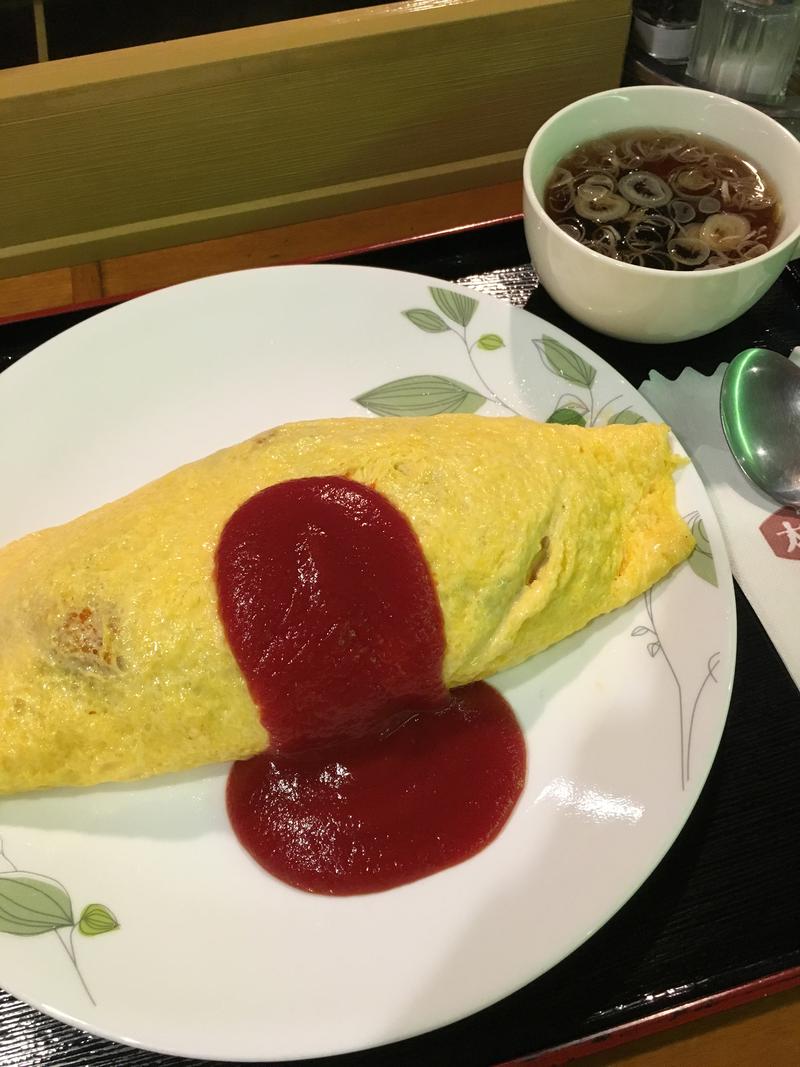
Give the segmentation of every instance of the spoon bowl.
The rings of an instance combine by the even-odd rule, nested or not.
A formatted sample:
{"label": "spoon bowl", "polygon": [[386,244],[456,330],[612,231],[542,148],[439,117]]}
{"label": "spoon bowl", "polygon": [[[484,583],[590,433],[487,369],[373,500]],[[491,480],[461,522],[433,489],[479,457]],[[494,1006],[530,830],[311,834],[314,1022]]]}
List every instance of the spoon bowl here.
{"label": "spoon bowl", "polygon": [[723,430],[732,453],[742,471],[757,487],[783,505],[800,509],[800,366],[776,352],[759,348],[751,348],[743,351],[732,360],[723,378],[720,397],[720,411]]}

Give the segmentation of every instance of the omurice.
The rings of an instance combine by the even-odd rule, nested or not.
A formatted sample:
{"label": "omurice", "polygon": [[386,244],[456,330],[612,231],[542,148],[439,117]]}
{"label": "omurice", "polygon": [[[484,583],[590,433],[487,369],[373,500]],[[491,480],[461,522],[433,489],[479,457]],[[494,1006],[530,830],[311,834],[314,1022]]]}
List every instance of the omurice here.
{"label": "omurice", "polygon": [[[274,486],[316,479],[337,479],[367,488],[404,518],[425,562],[442,623],[441,678],[446,689],[468,685],[524,660],[647,590],[691,553],[693,537],[676,510],[673,474],[681,462],[670,450],[667,426],[646,424],[589,429],[473,415],[444,415],[426,418],[336,419],[287,424],[196,461],[67,524],[28,535],[0,550],[0,792],[133,779],[261,754],[270,747],[269,717],[220,596],[220,548],[233,517],[250,501]],[[313,591],[313,577],[300,568],[290,581]],[[349,637],[336,631],[346,656]]]}

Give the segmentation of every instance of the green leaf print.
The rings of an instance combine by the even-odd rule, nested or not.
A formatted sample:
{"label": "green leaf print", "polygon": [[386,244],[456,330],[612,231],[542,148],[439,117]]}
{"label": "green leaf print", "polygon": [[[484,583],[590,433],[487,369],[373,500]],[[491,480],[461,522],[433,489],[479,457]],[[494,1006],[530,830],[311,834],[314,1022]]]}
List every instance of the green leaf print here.
{"label": "green leaf print", "polygon": [[119,929],[119,924],[116,918],[110,910],[102,904],[92,903],[85,907],[79,919],[78,928],[80,932],[86,936],[95,936]]}
{"label": "green leaf print", "polygon": [[713,586],[718,585],[714,561],[702,518],[697,514],[691,524],[691,530],[696,542],[695,548],[689,558],[689,565],[698,576]]}
{"label": "green leaf print", "polygon": [[464,294],[446,289],[430,287],[430,293],[438,307],[446,317],[464,327],[469,324],[478,306],[478,300]]}
{"label": "green leaf print", "polygon": [[487,351],[495,351],[505,346],[502,339],[499,335],[492,333],[481,335],[477,342],[477,347],[482,350]]}
{"label": "green leaf print", "polygon": [[630,408],[625,408],[613,415],[608,420],[609,425],[615,424],[634,425],[646,422],[645,418],[634,411]]}
{"label": "green leaf print", "polygon": [[596,370],[582,357],[555,339],[546,336],[534,342],[539,350],[545,365],[552,371],[572,384],[582,386],[587,389],[591,387],[596,376]]}
{"label": "green leaf print", "polygon": [[32,936],[72,926],[74,922],[70,897],[61,884],[44,876],[27,872],[14,871],[0,874],[0,932],[24,936]]}
{"label": "green leaf print", "polygon": [[376,415],[385,416],[420,416],[459,412],[474,413],[485,403],[487,398],[470,387],[453,379],[436,375],[418,375],[395,380],[379,386],[355,398],[356,402]]}
{"label": "green leaf print", "polygon": [[563,407],[556,410],[548,417],[547,422],[565,425],[574,425],[586,427],[586,420],[583,414],[570,407]]}
{"label": "green leaf print", "polygon": [[444,320],[435,312],[428,309],[417,308],[401,312],[410,321],[421,330],[431,333],[447,332],[451,329]]}

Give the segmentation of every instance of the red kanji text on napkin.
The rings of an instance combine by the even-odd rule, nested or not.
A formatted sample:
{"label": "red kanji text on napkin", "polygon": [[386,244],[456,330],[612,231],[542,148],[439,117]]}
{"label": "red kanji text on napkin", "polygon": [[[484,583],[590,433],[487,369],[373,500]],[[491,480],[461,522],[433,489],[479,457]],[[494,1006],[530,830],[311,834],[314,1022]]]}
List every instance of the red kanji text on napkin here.
{"label": "red kanji text on napkin", "polygon": [[783,508],[769,516],[759,527],[767,542],[778,557],[800,561],[800,513],[791,508]]}

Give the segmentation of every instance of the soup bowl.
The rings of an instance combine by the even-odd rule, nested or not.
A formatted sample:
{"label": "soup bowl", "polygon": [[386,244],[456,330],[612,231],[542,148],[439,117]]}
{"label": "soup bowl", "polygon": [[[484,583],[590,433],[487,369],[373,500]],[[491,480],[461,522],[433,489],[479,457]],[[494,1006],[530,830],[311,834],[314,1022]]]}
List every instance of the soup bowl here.
{"label": "soup bowl", "polygon": [[[602,333],[627,340],[648,343],[673,343],[710,333],[740,316],[772,286],[789,260],[800,256],[800,141],[767,115],[732,98],[684,86],[644,86],[618,88],[586,97],[559,111],[538,129],[525,154],[523,172],[523,206],[526,240],[532,261],[548,294],[575,319]],[[662,270],[616,261],[579,243],[559,228],[543,207],[546,184],[554,168],[565,155],[584,142],[626,129],[654,127],[682,131],[723,142],[755,165],[777,192],[781,205],[781,219],[775,241],[766,253],[738,264],[695,271]]]}

